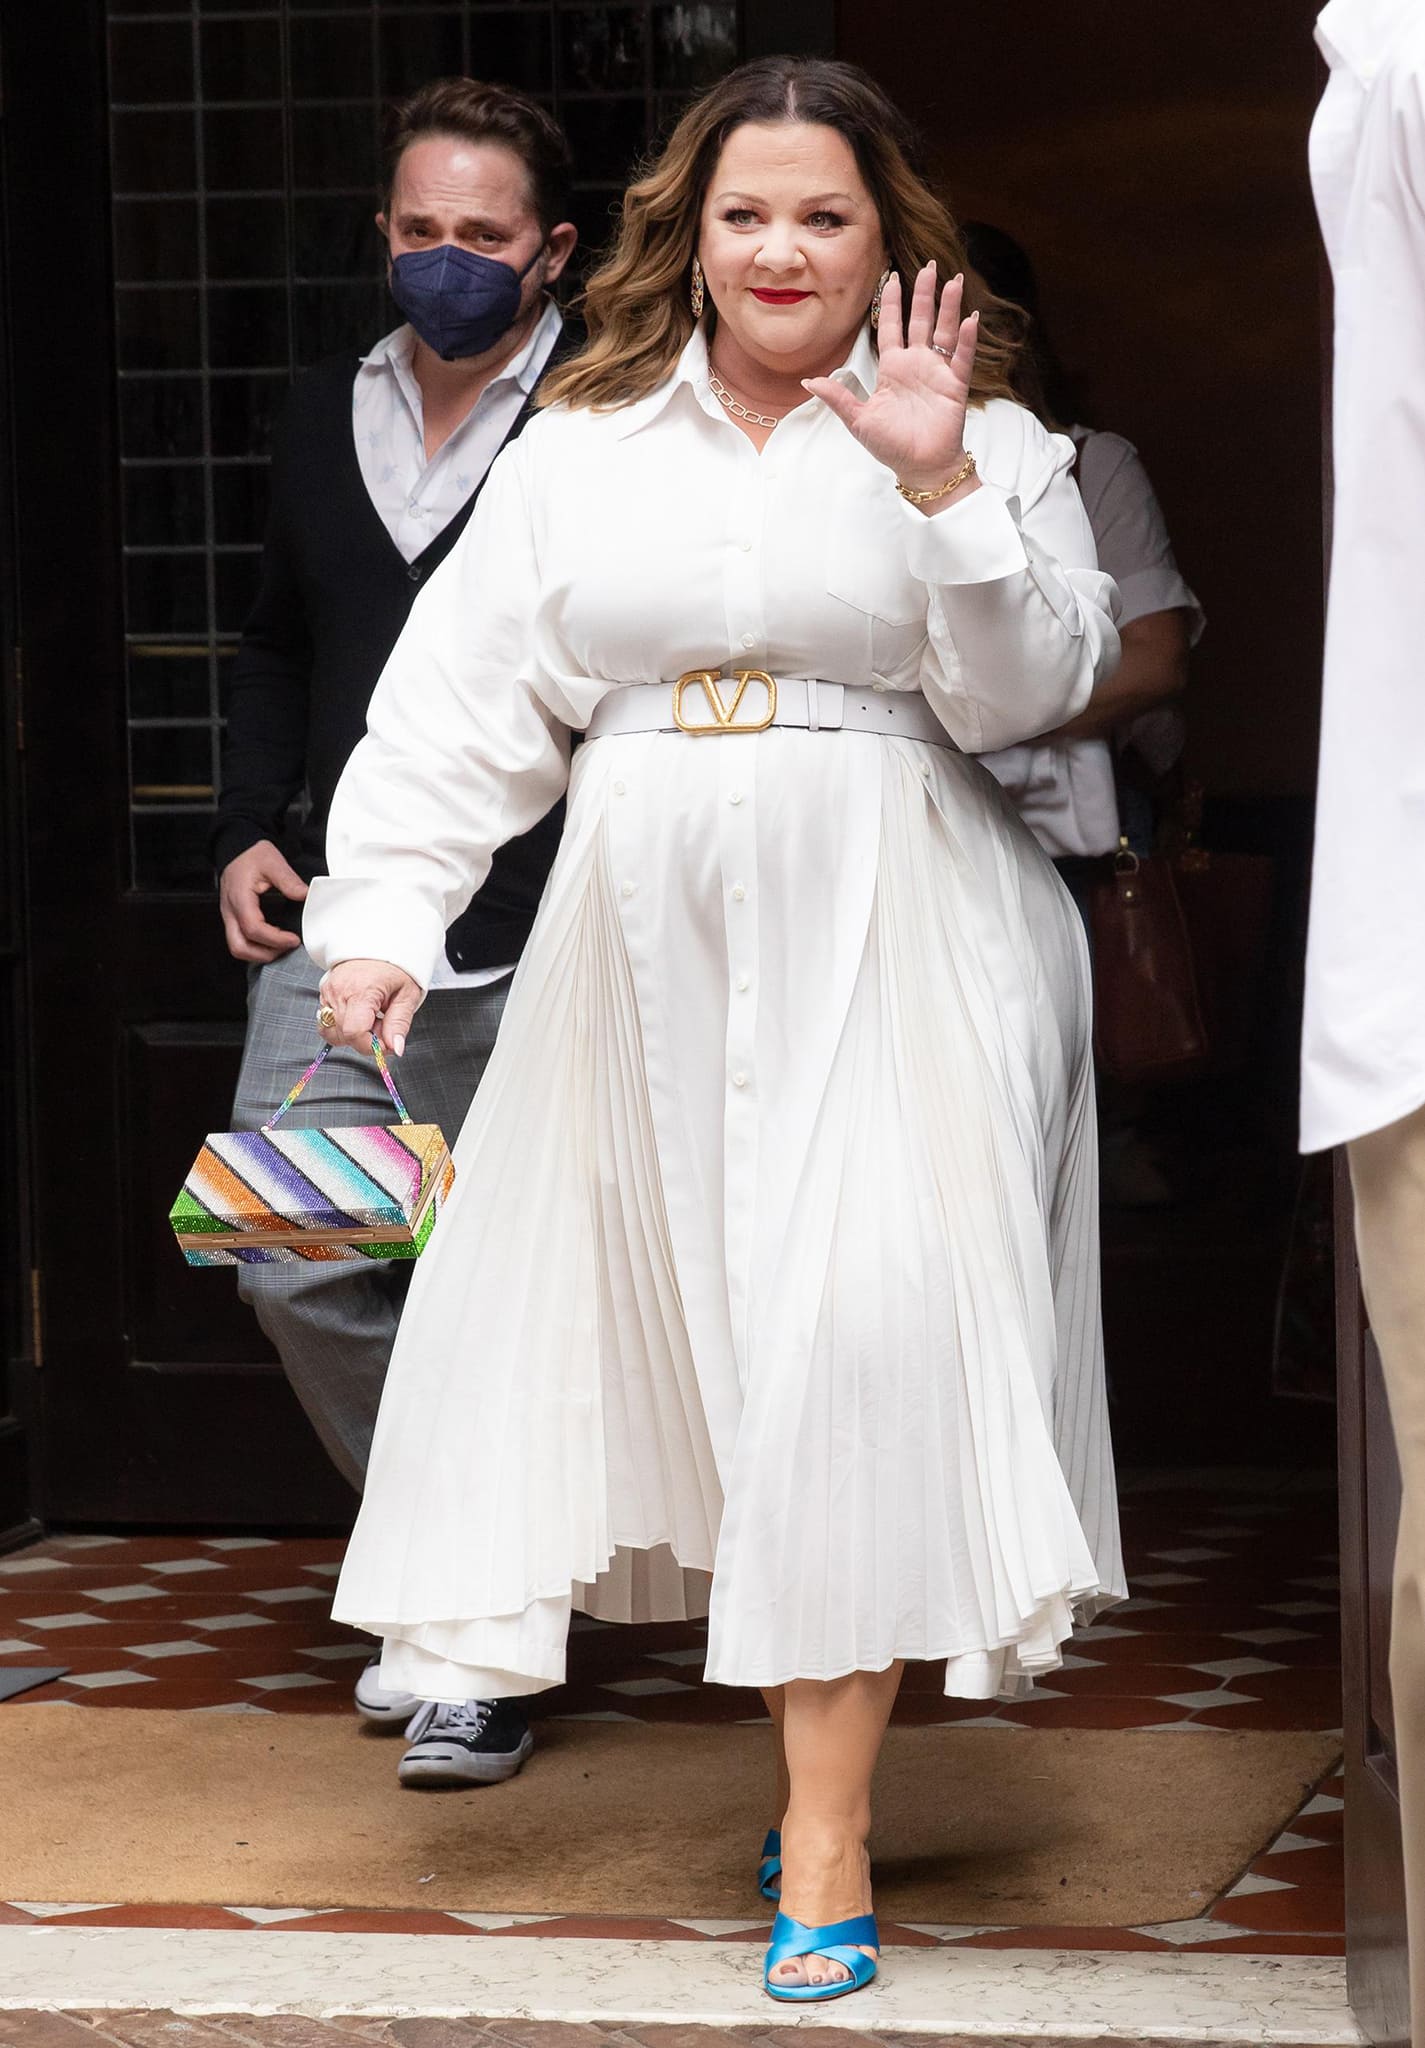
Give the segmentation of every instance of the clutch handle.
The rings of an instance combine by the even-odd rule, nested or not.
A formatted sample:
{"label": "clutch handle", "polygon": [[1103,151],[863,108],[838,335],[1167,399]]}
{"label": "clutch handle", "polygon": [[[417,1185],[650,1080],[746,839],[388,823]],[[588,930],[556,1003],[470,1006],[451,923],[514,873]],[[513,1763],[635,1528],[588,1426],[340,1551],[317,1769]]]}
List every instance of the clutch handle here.
{"label": "clutch handle", "polygon": [[[328,1056],[335,1048],[325,1043],[322,1049],[273,1114],[261,1127],[264,1131],[271,1131],[296,1101]],[[371,1046],[381,1077],[404,1124],[414,1123],[401,1097],[389,1069],[384,1051],[377,1036],[372,1034]]]}

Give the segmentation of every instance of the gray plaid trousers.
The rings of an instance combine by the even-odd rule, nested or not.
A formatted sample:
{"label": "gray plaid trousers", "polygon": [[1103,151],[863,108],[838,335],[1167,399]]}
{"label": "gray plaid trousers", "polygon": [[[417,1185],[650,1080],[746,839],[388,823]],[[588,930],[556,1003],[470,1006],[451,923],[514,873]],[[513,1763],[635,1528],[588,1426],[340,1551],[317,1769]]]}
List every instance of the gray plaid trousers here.
{"label": "gray plaid trousers", "polygon": [[[239,1268],[238,1289],[279,1354],[290,1382],[332,1460],[353,1487],[361,1490],[383,1384],[411,1269],[406,1261],[369,1264],[271,1264]],[[437,1122],[453,1145],[492,1051],[509,985],[508,977],[484,987],[433,991],[417,1014],[403,1059],[392,1064],[397,1084],[416,1122]],[[235,1128],[254,1129],[268,1118],[321,1047],[315,1022],[321,973],[303,947],[250,973],[248,1026],[234,1109]],[[394,1120],[395,1112],[373,1061],[345,1049],[333,1052],[286,1117],[294,1125],[374,1124]]]}

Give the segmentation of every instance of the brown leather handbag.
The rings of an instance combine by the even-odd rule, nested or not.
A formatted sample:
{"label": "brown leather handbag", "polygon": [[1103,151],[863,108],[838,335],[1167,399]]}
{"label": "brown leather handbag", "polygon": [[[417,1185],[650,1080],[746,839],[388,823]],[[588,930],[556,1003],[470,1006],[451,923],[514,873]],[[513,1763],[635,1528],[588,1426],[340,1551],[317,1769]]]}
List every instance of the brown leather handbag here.
{"label": "brown leather handbag", "polygon": [[1210,1044],[1198,984],[1192,943],[1172,861],[1161,855],[1139,857],[1122,837],[1109,874],[1094,885],[1090,898],[1095,990],[1095,1054],[1100,1069],[1116,1081],[1138,1083],[1185,1078],[1206,1068]]}

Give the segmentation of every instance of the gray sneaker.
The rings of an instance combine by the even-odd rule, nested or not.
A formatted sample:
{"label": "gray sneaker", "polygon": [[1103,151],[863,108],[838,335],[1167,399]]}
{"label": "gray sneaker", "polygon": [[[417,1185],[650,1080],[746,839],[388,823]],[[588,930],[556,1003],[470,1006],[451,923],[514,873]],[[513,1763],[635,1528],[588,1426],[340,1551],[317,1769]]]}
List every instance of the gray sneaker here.
{"label": "gray sneaker", "polygon": [[363,1669],[356,1683],[354,1694],[355,1707],[361,1718],[371,1724],[392,1729],[404,1727],[422,1706],[421,1700],[410,1692],[385,1689],[379,1683],[380,1659],[371,1659]]}
{"label": "gray sneaker", "polygon": [[406,1731],[409,1745],[397,1772],[402,1785],[429,1787],[500,1783],[515,1776],[534,1748],[534,1739],[522,1712],[512,1701],[468,1701],[458,1704],[426,1702],[415,1715]]}

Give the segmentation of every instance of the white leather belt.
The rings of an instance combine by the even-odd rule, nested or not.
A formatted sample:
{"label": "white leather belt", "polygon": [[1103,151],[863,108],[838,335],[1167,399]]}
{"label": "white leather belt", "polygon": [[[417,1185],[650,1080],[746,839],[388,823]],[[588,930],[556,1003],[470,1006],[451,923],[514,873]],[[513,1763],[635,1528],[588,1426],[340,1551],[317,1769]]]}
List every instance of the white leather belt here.
{"label": "white leather belt", "polygon": [[611,735],[656,731],[674,731],[699,737],[754,733],[775,726],[815,731],[847,730],[909,739],[950,748],[955,745],[921,692],[856,688],[818,679],[769,677],[764,671],[746,670],[725,677],[714,671],[690,671],[674,683],[620,686],[610,691],[595,708],[585,733],[588,741]]}

